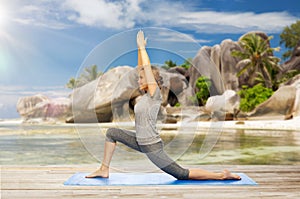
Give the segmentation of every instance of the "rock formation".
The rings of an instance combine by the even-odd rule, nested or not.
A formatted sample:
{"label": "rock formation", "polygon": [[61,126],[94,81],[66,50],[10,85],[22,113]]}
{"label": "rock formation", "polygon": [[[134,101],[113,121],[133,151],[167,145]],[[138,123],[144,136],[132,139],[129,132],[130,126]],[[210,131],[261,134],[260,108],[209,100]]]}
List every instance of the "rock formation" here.
{"label": "rock formation", "polygon": [[42,102],[49,101],[50,99],[44,95],[38,94],[39,95],[32,96],[28,96],[20,98],[17,103],[17,110],[21,117],[27,119],[25,118],[35,117],[39,117],[41,114],[41,112],[36,113],[34,110],[37,104]]}
{"label": "rock formation", "polygon": [[286,85],[294,86],[296,89],[296,95],[294,103],[294,106],[292,112],[293,118],[300,118],[300,74],[298,75],[297,75],[288,81],[283,84],[282,86],[288,86]]}
{"label": "rock formation", "polygon": [[32,122],[33,120],[37,120],[39,119],[45,121],[49,121],[53,122],[60,121],[64,121],[67,116],[71,115],[71,102],[69,98],[61,98],[51,99],[46,96],[39,94],[38,95],[25,97],[20,98],[17,103],[17,110],[22,118],[23,118],[24,122]]}
{"label": "rock formation", "polygon": [[[68,118],[66,122],[107,122],[125,120],[131,120],[133,112],[133,107],[141,93],[138,88],[138,78],[136,69],[128,66],[119,66],[108,71],[97,79],[81,87],[74,90],[72,97],[73,117]],[[184,76],[178,73],[170,72],[161,69],[160,74],[163,78],[163,83],[162,94],[163,100],[162,105],[165,106],[169,104],[178,102],[183,105],[189,105],[192,103],[190,99],[193,94],[192,90],[189,85]],[[175,97],[170,103],[170,92]]]}
{"label": "rock formation", "polygon": [[235,91],[231,90],[227,90],[221,95],[209,97],[204,108],[205,108],[206,111],[211,113],[218,112],[224,112],[224,114],[226,113],[235,114],[239,108],[240,102],[240,98],[238,94]]}
{"label": "rock formation", "polygon": [[252,112],[248,113],[247,114],[247,119],[250,120],[272,120],[276,119],[281,120],[288,119],[292,118],[293,114],[294,105],[296,97],[296,88],[293,86],[283,86],[278,89],[270,98],[261,104],[256,107]]}
{"label": "rock formation", "polygon": [[236,115],[239,109],[240,102],[240,98],[238,94],[235,91],[231,90],[226,90],[222,95],[218,95],[209,97],[204,107],[206,115],[207,113],[209,114],[211,119],[214,120],[232,120]]}
{"label": "rock formation", "polygon": [[215,95],[219,95],[223,93],[224,91],[224,86],[220,73],[219,68],[216,64],[216,63],[212,61],[211,56],[211,47],[205,46],[200,49],[195,57],[192,62],[192,68],[191,66],[189,70],[190,78],[190,82],[189,82],[191,86],[194,90],[196,93],[198,90],[195,84],[197,80],[200,76],[204,76],[210,79],[212,83],[210,90],[210,92],[211,96]]}
{"label": "rock formation", "polygon": [[224,86],[226,90],[238,90],[240,85],[241,85],[239,81],[242,80],[237,77],[237,74],[239,70],[240,69],[236,67],[236,65],[239,61],[239,59],[235,57],[234,58],[231,54],[233,50],[241,50],[241,48],[238,43],[233,41],[229,39],[225,39],[227,40],[222,41],[220,48],[221,49],[220,56],[221,63],[220,67],[220,71]]}

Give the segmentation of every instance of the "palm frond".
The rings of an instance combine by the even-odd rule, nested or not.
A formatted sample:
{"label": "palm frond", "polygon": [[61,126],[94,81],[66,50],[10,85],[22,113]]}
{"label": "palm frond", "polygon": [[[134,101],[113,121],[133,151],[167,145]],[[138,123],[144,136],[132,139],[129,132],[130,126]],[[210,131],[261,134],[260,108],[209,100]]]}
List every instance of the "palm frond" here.
{"label": "palm frond", "polygon": [[237,74],[237,77],[239,77],[244,73],[247,71],[248,71],[249,68],[251,68],[251,61],[249,60],[243,60],[241,61],[235,66],[239,67],[237,68],[242,67]]}

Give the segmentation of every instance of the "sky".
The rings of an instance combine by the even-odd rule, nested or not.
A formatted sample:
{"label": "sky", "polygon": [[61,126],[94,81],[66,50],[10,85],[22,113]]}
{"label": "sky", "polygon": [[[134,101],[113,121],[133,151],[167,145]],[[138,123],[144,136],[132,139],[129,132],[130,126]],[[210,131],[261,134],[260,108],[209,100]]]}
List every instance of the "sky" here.
{"label": "sky", "polygon": [[[135,35],[139,29],[143,29],[148,40],[149,53],[152,63],[163,64],[165,60],[171,59],[180,65],[185,58],[194,57],[201,46],[212,46],[221,43],[225,38],[237,41],[239,37],[250,31],[262,31],[275,37],[271,40],[271,47],[279,47],[279,35],[285,27],[290,25],[300,19],[300,2],[293,0],[274,0],[270,1],[250,0],[160,0],[123,0],[119,1],[99,0],[0,0],[0,118],[17,118],[16,104],[19,98],[25,96],[30,96],[40,93],[52,98],[67,97],[71,90],[66,88],[65,85],[71,77],[77,77],[83,68],[95,64],[103,71],[116,66],[123,65],[135,66],[137,63],[136,58]],[[282,55],[282,50],[277,55]]]}

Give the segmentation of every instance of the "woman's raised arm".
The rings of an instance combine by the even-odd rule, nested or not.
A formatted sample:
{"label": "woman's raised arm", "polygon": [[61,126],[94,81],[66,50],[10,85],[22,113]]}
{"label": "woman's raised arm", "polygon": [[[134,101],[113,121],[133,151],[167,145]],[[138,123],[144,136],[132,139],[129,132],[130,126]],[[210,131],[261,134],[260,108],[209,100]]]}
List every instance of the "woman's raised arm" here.
{"label": "woman's raised arm", "polygon": [[143,31],[140,30],[137,35],[138,56],[138,70],[144,69],[142,70],[144,70],[148,88],[148,91],[152,97],[154,94],[154,93],[158,86],[153,74],[149,57],[145,47],[146,46],[146,42]]}

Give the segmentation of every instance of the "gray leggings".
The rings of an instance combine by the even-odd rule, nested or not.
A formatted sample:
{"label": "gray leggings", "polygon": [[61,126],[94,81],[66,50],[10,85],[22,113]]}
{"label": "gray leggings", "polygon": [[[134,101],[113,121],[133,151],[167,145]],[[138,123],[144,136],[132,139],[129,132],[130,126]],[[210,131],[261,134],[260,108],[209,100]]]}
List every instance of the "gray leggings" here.
{"label": "gray leggings", "polygon": [[180,180],[184,180],[188,179],[189,174],[189,170],[185,169],[180,166],[167,155],[164,151],[163,147],[163,142],[161,141],[157,143],[148,145],[139,145],[136,139],[136,135],[134,132],[122,129],[114,128],[109,128],[106,133],[106,141],[115,143],[118,142],[122,143],[131,148],[140,152],[145,153],[150,160],[158,167],[163,171],[167,173]]}

